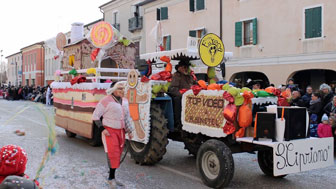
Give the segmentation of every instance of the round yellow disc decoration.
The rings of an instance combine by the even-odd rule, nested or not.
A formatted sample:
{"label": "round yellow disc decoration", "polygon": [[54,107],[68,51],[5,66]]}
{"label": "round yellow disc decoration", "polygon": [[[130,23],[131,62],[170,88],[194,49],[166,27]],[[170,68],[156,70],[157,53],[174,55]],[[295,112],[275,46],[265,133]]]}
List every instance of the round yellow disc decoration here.
{"label": "round yellow disc decoration", "polygon": [[97,48],[101,48],[107,45],[112,41],[113,37],[113,30],[111,25],[107,22],[102,21],[97,23],[96,23],[93,27],[90,35],[93,45],[97,47]]}
{"label": "round yellow disc decoration", "polygon": [[199,51],[200,57],[203,63],[208,66],[210,67],[214,67],[220,64],[222,61],[224,57],[225,49],[224,45],[220,38],[216,35],[212,33],[209,33],[202,38],[199,44]]}

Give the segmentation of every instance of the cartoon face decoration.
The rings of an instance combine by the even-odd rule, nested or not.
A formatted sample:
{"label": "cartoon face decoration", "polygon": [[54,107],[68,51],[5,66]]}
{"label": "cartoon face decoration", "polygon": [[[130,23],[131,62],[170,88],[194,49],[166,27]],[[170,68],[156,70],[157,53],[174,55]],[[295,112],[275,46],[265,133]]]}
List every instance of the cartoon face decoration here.
{"label": "cartoon face decoration", "polygon": [[137,71],[133,69],[134,70],[132,70],[129,72],[127,78],[128,78],[127,82],[128,80],[128,86],[129,84],[130,88],[135,88],[137,85],[138,79],[138,75]]}

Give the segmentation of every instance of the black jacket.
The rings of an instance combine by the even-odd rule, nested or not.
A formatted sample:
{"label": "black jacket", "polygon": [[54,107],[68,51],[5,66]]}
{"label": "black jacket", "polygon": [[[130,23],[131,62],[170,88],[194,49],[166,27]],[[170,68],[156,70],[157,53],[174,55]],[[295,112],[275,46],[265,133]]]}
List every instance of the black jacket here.
{"label": "black jacket", "polygon": [[330,113],[336,113],[336,108],[334,104],[332,103],[334,102],[329,102],[325,107],[324,105],[323,112],[326,113],[329,117]]}
{"label": "black jacket", "polygon": [[302,98],[301,97],[297,97],[299,98],[293,99],[291,100],[290,105],[291,106],[292,106],[306,107],[306,105]]}
{"label": "black jacket", "polygon": [[320,122],[321,119],[323,114],[323,109],[322,102],[320,101],[315,103],[311,105],[310,105],[308,109],[309,115],[316,114],[317,116],[317,122]]}
{"label": "black jacket", "polygon": [[334,97],[333,92],[332,94],[331,92],[326,95],[327,96],[322,97],[322,104],[324,108],[328,103],[332,101],[333,95]]}

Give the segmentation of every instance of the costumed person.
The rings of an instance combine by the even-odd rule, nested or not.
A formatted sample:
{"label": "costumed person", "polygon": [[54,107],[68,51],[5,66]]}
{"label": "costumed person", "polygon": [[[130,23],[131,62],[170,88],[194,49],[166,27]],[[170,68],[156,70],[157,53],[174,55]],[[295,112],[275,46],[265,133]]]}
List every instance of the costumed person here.
{"label": "costumed person", "polygon": [[327,115],[325,113],[322,117],[322,124],[321,122],[318,126],[317,133],[319,138],[332,137],[333,137],[332,133],[332,129],[330,124],[329,123],[329,119]]}
{"label": "costumed person", "polygon": [[11,176],[16,176],[21,177],[23,178],[19,180],[26,180],[25,182],[29,182],[32,184],[30,185],[38,186],[38,182],[36,181],[31,181],[27,180],[29,178],[25,173],[27,161],[27,155],[24,149],[19,146],[13,145],[5,145],[7,146],[3,146],[0,150],[0,184],[1,182],[0,188],[8,188],[6,183],[8,180],[12,180],[8,177]]}
{"label": "costumed person", "polygon": [[197,84],[193,77],[190,73],[189,67],[191,66],[190,62],[187,60],[180,60],[178,64],[175,67],[176,71],[172,77],[172,81],[168,89],[169,94],[173,99],[174,117],[174,121],[178,127],[182,126],[181,120],[181,116],[182,106],[181,108],[182,93],[180,93],[180,90],[185,89],[190,89],[193,85]]}
{"label": "costumed person", "polygon": [[[109,167],[109,174],[108,181],[113,189],[119,186],[124,186],[121,182],[116,181],[115,177],[115,173],[116,169],[120,167],[120,160],[124,145],[125,141],[125,132],[127,133],[130,139],[133,137],[132,132],[133,130],[130,126],[130,124],[125,124],[125,121],[128,120],[129,112],[129,107],[127,99],[122,97],[124,97],[124,85],[120,82],[113,82],[110,88],[106,90],[107,96],[100,100],[95,109],[92,119],[95,123],[99,129],[104,129],[102,132],[102,140],[104,145],[104,149],[107,154],[107,158]],[[100,118],[102,117],[102,123]]]}
{"label": "costumed person", "polygon": [[51,89],[49,85],[47,86],[46,99],[46,105],[51,105]]}
{"label": "costumed person", "polygon": [[140,119],[139,108],[139,103],[146,103],[148,100],[148,95],[146,94],[141,95],[137,93],[136,87],[138,83],[138,74],[136,70],[131,70],[128,74],[128,82],[129,88],[127,92],[127,97],[129,104],[130,115],[134,123],[134,125],[137,136],[140,140],[144,140],[145,138],[145,129],[144,129]]}

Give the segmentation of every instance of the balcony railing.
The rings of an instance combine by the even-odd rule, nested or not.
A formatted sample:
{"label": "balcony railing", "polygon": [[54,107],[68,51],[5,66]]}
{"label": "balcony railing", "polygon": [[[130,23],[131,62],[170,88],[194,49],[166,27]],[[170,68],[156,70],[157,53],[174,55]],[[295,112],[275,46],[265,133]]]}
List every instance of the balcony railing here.
{"label": "balcony railing", "polygon": [[119,32],[120,30],[120,23],[115,23],[117,24],[113,24],[113,27],[117,29]]}
{"label": "balcony railing", "polygon": [[129,30],[131,32],[133,32],[137,30],[141,30],[143,26],[143,17],[141,16],[139,17],[134,17],[129,19],[128,31]]}

